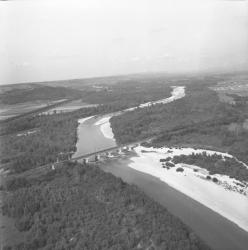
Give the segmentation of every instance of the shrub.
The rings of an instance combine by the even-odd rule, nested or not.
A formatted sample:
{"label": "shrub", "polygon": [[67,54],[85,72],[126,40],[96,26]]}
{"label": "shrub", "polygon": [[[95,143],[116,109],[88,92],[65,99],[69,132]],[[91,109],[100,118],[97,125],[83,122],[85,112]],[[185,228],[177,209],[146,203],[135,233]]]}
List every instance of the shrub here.
{"label": "shrub", "polygon": [[183,168],[179,167],[175,170],[178,172],[183,172],[185,170]]}
{"label": "shrub", "polygon": [[217,183],[219,180],[215,177],[211,180],[213,180],[213,182]]}

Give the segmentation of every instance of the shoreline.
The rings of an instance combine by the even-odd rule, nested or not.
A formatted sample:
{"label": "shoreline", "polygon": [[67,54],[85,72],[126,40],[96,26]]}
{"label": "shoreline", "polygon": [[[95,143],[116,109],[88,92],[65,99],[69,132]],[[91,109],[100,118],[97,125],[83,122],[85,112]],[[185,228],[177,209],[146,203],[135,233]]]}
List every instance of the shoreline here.
{"label": "shoreline", "polygon": [[[200,203],[234,223],[248,233],[248,219],[247,215],[248,207],[248,197],[240,194],[233,191],[225,190],[224,187],[218,185],[210,181],[204,180],[203,178],[195,177],[193,169],[187,168],[181,173],[176,172],[176,168],[180,166],[175,167],[169,171],[162,168],[162,166],[159,160],[166,157],[161,151],[160,149],[152,149],[152,151],[159,151],[155,152],[142,153],[141,150],[149,150],[149,148],[136,147],[135,150],[137,156],[130,157],[130,162],[127,166],[138,171],[152,176],[167,184],[178,191]],[[197,149],[186,148],[183,154],[190,154],[192,151],[196,153],[205,152],[211,155],[216,153],[229,158],[233,157],[230,154],[211,150]],[[101,131],[104,136],[109,139],[115,139],[108,121],[109,117],[105,119],[105,123],[101,123],[100,128]],[[232,180],[228,177],[223,175],[216,175],[214,175],[218,178],[228,183]],[[182,154],[181,150],[177,150],[174,155],[178,155]],[[104,122],[103,118],[101,122]],[[239,206],[235,205],[239,203]]]}
{"label": "shoreline", "polygon": [[138,108],[143,108],[158,104],[166,104],[174,101],[181,98],[185,97],[185,86],[172,86],[171,96],[167,98],[158,100],[156,101],[152,101],[145,103],[141,104],[138,106],[130,108],[123,110],[124,112],[131,111],[132,111]]}
{"label": "shoreline", "polygon": [[[184,173],[179,173],[173,168],[169,170],[164,169],[159,161],[162,158],[167,158],[162,149],[156,148],[151,148],[151,152],[142,153],[141,150],[149,150],[149,148],[139,147],[134,148],[137,155],[130,157],[131,162],[128,165],[128,167],[149,175],[156,177],[173,188],[221,215],[230,221],[234,223],[247,232],[248,232],[248,219],[246,215],[248,210],[248,197],[232,191],[226,191],[223,187],[205,179],[200,174],[203,170],[196,174],[192,168],[184,168]],[[110,139],[115,141],[109,120],[114,115],[105,115],[93,124],[100,127],[98,128],[106,139]],[[185,94],[185,87],[179,86],[181,87],[173,87],[172,95],[171,97],[152,103],[167,103],[176,99],[182,98]],[[205,151],[209,154],[213,154],[217,151],[200,149],[184,148],[182,153],[179,148],[174,154],[183,154],[188,153]],[[229,182],[230,178],[226,176],[216,175],[220,179]],[[232,157],[229,153],[217,152],[219,154],[226,157]],[[151,105],[151,102],[145,104],[141,104],[140,107],[145,107]],[[81,120],[84,122],[92,117],[88,117]],[[235,205],[239,203],[239,207]],[[167,157],[171,155],[168,153]]]}
{"label": "shoreline", "polygon": [[[160,159],[168,157],[162,150],[156,152],[156,149],[146,148],[140,146],[135,148],[136,156],[130,158],[131,162],[127,166],[131,168],[143,173],[159,178],[163,182],[175,189],[200,203],[221,215],[247,232],[248,232],[248,219],[247,215],[248,207],[248,197],[232,191],[226,190],[223,187],[199,177],[199,173],[196,174],[191,168],[184,168],[184,172],[182,173],[177,172],[175,167],[168,170],[164,169],[159,161]],[[225,176],[217,175],[220,179],[222,176],[224,180],[228,180]],[[140,152],[143,150],[151,150],[145,153]],[[239,203],[239,206],[235,205]]]}
{"label": "shoreline", "polygon": [[[160,104],[164,104],[172,102],[185,96],[185,86],[172,86],[171,96],[167,98],[155,101],[153,101],[141,104],[138,106],[121,111],[124,112],[132,111],[138,108],[143,108],[148,107],[152,105]],[[100,125],[100,129],[105,138],[115,140],[113,132],[111,127],[110,120],[115,114],[112,115],[106,116],[102,118],[93,125],[98,126]],[[116,115],[118,115],[122,113],[118,112],[117,111]],[[89,119],[91,118],[90,116]]]}
{"label": "shoreline", "polygon": [[127,166],[131,162],[130,158],[136,154],[132,152],[130,157],[123,157],[109,160],[100,165],[100,168],[104,171],[112,174],[121,179],[128,184],[137,186],[139,188],[147,195],[155,201],[159,203],[166,208],[169,212],[183,221],[183,223],[192,230],[213,249],[224,250],[246,250],[248,242],[248,233],[226,218],[193,199],[181,192],[173,188],[158,178],[153,176],[129,167]]}
{"label": "shoreline", "polygon": [[94,117],[95,116],[90,116],[88,117],[82,118],[78,120],[78,123],[81,124],[85,123],[86,121]]}
{"label": "shoreline", "polygon": [[100,119],[100,120],[95,123],[94,122],[94,126],[100,126],[100,130],[104,137],[108,139],[114,140],[115,141],[114,135],[112,131],[111,125],[109,121],[110,120],[112,116],[106,116],[108,117],[104,117]]}

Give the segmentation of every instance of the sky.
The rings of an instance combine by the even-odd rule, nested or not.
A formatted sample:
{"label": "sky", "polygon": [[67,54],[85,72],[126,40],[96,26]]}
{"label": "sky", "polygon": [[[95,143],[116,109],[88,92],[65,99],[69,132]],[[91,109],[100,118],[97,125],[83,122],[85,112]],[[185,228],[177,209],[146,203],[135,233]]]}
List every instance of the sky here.
{"label": "sky", "polygon": [[12,0],[8,1],[0,1],[0,84],[82,78],[146,72],[162,72],[175,73],[213,71],[231,71],[248,69],[248,1],[234,0]]}

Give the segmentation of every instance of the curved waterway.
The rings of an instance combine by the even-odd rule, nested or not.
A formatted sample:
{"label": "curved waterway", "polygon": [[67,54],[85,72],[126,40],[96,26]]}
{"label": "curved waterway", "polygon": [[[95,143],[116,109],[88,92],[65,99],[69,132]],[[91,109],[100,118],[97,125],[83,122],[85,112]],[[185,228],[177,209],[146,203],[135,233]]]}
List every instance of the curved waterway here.
{"label": "curved waterway", "polygon": [[185,86],[174,86],[172,90],[171,95],[169,98],[162,99],[157,101],[149,102],[138,105],[140,106],[130,108],[122,111],[102,116],[93,116],[80,119],[77,133],[78,133],[78,140],[76,146],[76,151],[73,156],[73,158],[78,157],[82,155],[88,154],[113,147],[117,145],[113,135],[112,130],[110,126],[109,120],[112,116],[117,115],[134,110],[138,108],[142,108],[157,104],[164,104],[172,102],[185,96]]}
{"label": "curved waterway", "polygon": [[157,178],[133,169],[129,167],[127,167],[130,162],[126,159],[120,159],[117,161],[111,161],[104,164],[100,165],[101,169],[123,179],[126,183],[133,184],[137,186],[153,199],[164,206],[173,214],[178,217],[187,225],[203,240],[214,250],[246,250],[248,245],[248,236],[247,232],[243,230],[233,223],[217,213],[173,188],[168,185],[164,182]]}
{"label": "curved waterway", "polygon": [[108,115],[106,116],[101,116],[95,117],[95,116],[84,118],[80,120],[79,121],[78,132],[77,130],[78,136],[78,140],[76,146],[77,149],[73,156],[73,157],[77,157],[83,155],[92,153],[113,147],[117,145],[115,140],[111,135],[112,131],[109,124],[109,120],[110,116]]}
{"label": "curved waterway", "polygon": [[[144,191],[149,196],[164,206],[173,214],[178,217],[206,242],[212,249],[221,250],[246,250],[248,245],[248,233],[233,223],[222,216],[193,199],[185,195],[154,176],[140,172],[134,169],[130,168],[131,159],[120,159],[116,160],[112,160],[100,165],[101,169],[123,179],[126,182],[130,184],[134,184]],[[95,152],[112,147],[117,146],[110,126],[109,120],[113,114],[101,116],[84,118],[79,120],[77,150],[73,156],[76,157],[81,155]],[[184,88],[180,87],[175,87],[172,92],[172,96],[163,100],[158,101],[157,103],[167,103],[184,96]],[[143,107],[151,105],[151,103],[141,105]],[[135,107],[129,110],[135,109]]]}

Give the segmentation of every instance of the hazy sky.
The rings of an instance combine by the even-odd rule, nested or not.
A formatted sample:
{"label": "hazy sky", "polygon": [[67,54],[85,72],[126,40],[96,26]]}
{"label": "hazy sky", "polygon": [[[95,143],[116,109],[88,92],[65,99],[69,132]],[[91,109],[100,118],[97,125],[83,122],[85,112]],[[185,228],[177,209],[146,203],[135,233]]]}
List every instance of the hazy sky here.
{"label": "hazy sky", "polygon": [[177,72],[226,69],[231,70],[248,69],[248,1],[230,0],[66,0],[14,0],[0,3],[0,84],[34,81],[41,81],[57,79],[82,78],[86,77],[143,72],[154,72],[158,71]]}

